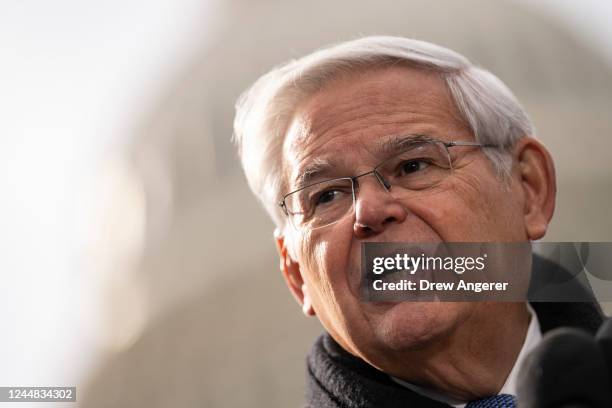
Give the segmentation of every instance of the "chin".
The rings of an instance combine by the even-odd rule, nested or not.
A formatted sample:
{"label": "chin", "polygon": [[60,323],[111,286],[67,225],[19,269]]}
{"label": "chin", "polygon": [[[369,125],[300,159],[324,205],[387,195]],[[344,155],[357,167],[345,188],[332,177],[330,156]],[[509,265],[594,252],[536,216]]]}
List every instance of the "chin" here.
{"label": "chin", "polygon": [[391,351],[407,351],[425,348],[447,337],[458,324],[461,314],[461,310],[467,303],[435,302],[400,302],[387,307],[373,319],[375,336],[380,346]]}

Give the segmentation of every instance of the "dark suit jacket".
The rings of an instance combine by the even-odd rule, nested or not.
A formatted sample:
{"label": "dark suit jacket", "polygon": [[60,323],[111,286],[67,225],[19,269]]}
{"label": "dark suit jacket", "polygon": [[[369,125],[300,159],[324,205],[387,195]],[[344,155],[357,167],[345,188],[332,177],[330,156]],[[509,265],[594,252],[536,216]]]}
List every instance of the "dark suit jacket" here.
{"label": "dark suit jacket", "polygon": [[[448,405],[428,398],[412,391],[392,381],[389,376],[342,349],[328,334],[322,334],[315,343],[307,359],[307,407],[318,408],[381,408],[400,407],[404,408],[417,407],[448,407]],[[592,297],[592,302],[558,303],[530,303],[538,317],[543,334],[555,328],[565,326],[580,328],[594,334],[603,321],[603,315],[598,303]],[[544,271],[548,274],[566,273],[561,268],[540,258],[534,257],[534,271]]]}

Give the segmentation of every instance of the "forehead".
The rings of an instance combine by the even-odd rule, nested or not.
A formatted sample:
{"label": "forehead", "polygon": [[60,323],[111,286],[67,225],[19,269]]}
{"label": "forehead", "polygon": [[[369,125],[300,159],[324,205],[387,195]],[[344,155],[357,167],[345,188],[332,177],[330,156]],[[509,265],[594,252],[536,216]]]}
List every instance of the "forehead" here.
{"label": "forehead", "polygon": [[299,176],[306,166],[315,162],[336,162],[340,171],[344,170],[342,162],[350,162],[357,158],[366,160],[368,155],[375,159],[377,146],[381,146],[384,138],[405,134],[425,134],[439,139],[446,140],[469,137],[470,133],[457,111],[444,81],[438,73],[399,66],[395,66],[346,75],[329,83],[299,106],[288,128],[283,147],[285,173],[290,182]]}

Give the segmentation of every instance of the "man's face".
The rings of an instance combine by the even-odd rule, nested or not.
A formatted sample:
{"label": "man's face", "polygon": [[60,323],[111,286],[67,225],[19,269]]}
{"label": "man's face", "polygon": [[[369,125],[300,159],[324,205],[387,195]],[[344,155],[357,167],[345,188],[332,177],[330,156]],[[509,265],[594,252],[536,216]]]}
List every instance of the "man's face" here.
{"label": "man's face", "polygon": [[[361,177],[353,213],[348,214],[335,224],[315,230],[297,230],[289,226],[285,229],[285,240],[295,258],[316,314],[329,333],[346,349],[378,367],[385,366],[390,350],[400,352],[450,338],[454,330],[484,306],[478,303],[411,302],[383,304],[361,302],[356,287],[360,274],[360,247],[362,242],[451,242],[518,241],[528,239],[523,222],[522,193],[515,180],[503,183],[479,147],[457,147],[452,150],[453,170],[440,184],[403,202],[395,199],[371,176]],[[324,160],[333,163],[333,169],[322,174],[312,182],[337,177],[354,176],[368,171],[385,159],[380,147],[385,139],[400,135],[419,134],[445,141],[474,141],[472,133],[460,118],[442,79],[436,74],[403,67],[390,67],[351,75],[333,82],[307,100],[295,114],[284,143],[284,163],[289,192],[296,187],[295,181],[304,168],[315,161]]]}

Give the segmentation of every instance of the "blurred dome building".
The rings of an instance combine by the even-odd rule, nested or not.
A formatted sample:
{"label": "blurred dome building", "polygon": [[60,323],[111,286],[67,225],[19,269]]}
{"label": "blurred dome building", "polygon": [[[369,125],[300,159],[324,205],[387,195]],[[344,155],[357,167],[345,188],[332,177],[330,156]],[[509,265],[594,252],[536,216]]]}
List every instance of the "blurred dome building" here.
{"label": "blurred dome building", "polygon": [[215,13],[202,21],[215,27],[201,50],[142,123],[127,154],[137,184],[144,194],[145,218],[141,253],[121,282],[130,282],[129,289],[118,285],[113,300],[138,296],[137,307],[122,301],[112,302],[111,322],[131,322],[109,326],[109,342],[114,345],[79,397],[83,407],[238,407],[299,407],[303,397],[305,356],[316,335],[322,331],[315,319],[304,319],[280,276],[272,234],[273,226],[247,186],[231,140],[234,104],[239,94],[258,77],[283,61],[301,56],[323,45],[371,34],[398,35],[426,40],[454,49],[496,74],[513,90],[532,117],[541,140],[549,147],[557,163],[558,205],[547,241],[612,241],[612,119],[609,112],[612,93],[612,69],[605,59],[556,21],[513,1],[405,1],[380,0],[375,2],[333,1],[286,2],[267,0],[230,0],[220,3]]}

